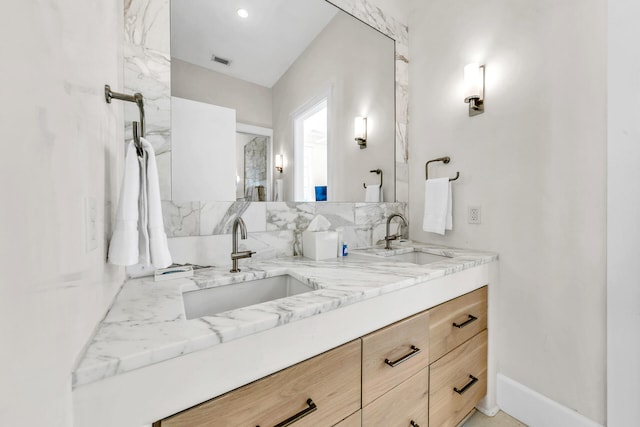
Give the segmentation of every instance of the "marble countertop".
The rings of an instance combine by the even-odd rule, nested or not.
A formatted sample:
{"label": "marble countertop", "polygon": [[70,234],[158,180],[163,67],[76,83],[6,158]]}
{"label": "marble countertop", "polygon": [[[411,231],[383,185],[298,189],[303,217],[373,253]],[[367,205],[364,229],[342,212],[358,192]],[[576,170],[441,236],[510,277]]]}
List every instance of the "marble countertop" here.
{"label": "marble countertop", "polygon": [[[194,277],[157,282],[151,278],[133,279],[125,283],[105,318],[100,324],[73,374],[73,386],[77,387],[150,365],[309,317],[327,312],[371,298],[497,260],[495,253],[407,242],[395,244],[398,248],[388,251],[377,247],[353,251],[346,257],[322,261],[315,261],[299,257],[281,258],[241,264],[242,273],[229,273],[229,266],[196,270]],[[183,292],[232,284],[249,280],[278,276],[286,273],[312,287],[314,291],[208,316],[187,320],[182,299]],[[442,260],[422,265],[387,260],[383,257],[415,251],[443,256]]]}

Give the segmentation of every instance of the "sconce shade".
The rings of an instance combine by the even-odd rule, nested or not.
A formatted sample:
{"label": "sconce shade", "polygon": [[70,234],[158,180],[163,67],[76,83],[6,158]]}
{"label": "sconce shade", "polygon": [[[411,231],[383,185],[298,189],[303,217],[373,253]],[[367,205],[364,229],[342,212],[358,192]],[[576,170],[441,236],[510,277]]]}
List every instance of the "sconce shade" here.
{"label": "sconce shade", "polygon": [[284,163],[282,154],[279,154],[275,156],[275,167],[281,174],[283,171],[283,165]]}
{"label": "sconce shade", "polygon": [[361,149],[366,148],[367,132],[367,119],[364,117],[356,117],[354,123],[354,129],[355,139]]}
{"label": "sconce shade", "polygon": [[470,63],[464,67],[464,89],[465,103],[469,103],[469,116],[473,116],[484,112],[484,66],[482,66],[477,63]]}
{"label": "sconce shade", "polygon": [[464,66],[465,100],[473,98],[480,98],[480,78],[479,63],[472,63]]}

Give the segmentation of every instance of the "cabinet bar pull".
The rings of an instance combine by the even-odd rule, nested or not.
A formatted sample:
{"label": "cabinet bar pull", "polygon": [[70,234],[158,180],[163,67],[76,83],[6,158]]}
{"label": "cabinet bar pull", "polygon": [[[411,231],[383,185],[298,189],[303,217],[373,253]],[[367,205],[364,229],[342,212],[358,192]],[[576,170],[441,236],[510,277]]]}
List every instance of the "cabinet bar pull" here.
{"label": "cabinet bar pull", "polygon": [[410,426],[413,427],[420,427],[419,424],[418,425],[415,421],[411,420],[410,422]]}
{"label": "cabinet bar pull", "polygon": [[411,345],[411,352],[406,355],[395,361],[390,361],[389,359],[385,359],[384,362],[388,365],[392,367],[394,367],[404,362],[417,354],[421,351],[420,349],[413,345]]}
{"label": "cabinet bar pull", "polygon": [[478,318],[470,314],[468,316],[468,320],[467,320],[464,322],[459,324],[454,322],[452,325],[457,328],[462,328],[473,322],[478,319]]}
{"label": "cabinet bar pull", "polygon": [[461,395],[464,393],[479,380],[475,377],[473,375],[469,375],[469,378],[472,380],[466,384],[462,389],[459,389],[455,387],[453,389],[455,392]]}
{"label": "cabinet bar pull", "polygon": [[298,413],[283,421],[273,427],[285,427],[289,426],[317,410],[317,406],[310,397],[306,402],[308,407],[304,409]]}

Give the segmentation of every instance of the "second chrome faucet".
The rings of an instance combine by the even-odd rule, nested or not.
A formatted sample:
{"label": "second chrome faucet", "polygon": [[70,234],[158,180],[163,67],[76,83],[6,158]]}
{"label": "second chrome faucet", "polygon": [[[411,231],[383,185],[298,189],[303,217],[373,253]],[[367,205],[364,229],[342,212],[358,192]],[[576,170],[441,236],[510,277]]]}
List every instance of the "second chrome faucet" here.
{"label": "second chrome faucet", "polygon": [[386,249],[392,249],[391,245],[391,241],[397,239],[402,236],[400,236],[395,234],[394,235],[390,235],[390,224],[392,219],[396,217],[400,218],[406,228],[407,224],[406,220],[403,215],[396,213],[390,215],[387,219],[386,226],[385,243],[386,241],[385,248]]}
{"label": "second chrome faucet", "polygon": [[231,251],[232,269],[229,271],[233,273],[241,271],[238,265],[238,259],[249,258],[256,253],[249,250],[245,251],[238,251],[238,240],[237,238],[238,228],[240,228],[241,239],[247,239],[247,233],[246,226],[242,218],[238,216],[234,221],[232,231],[232,253]]}

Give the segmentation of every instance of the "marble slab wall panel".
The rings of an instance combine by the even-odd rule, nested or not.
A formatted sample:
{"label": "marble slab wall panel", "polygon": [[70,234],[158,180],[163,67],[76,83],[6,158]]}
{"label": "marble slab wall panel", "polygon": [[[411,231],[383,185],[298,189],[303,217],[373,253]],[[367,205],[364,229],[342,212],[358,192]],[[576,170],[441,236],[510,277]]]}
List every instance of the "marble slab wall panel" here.
{"label": "marble slab wall panel", "polygon": [[[329,229],[343,232],[344,240],[350,248],[358,248],[369,247],[378,243],[384,238],[386,221],[390,214],[399,213],[407,217],[407,203],[347,203],[259,202],[179,202],[165,201],[163,207],[165,211],[165,226],[170,242],[170,249],[177,263],[187,262],[204,265],[226,265],[230,263],[231,238],[232,224],[236,216],[242,216],[248,228],[248,239],[239,241],[240,250],[255,250],[254,259],[265,259],[284,256],[302,255],[301,233],[308,228],[311,221],[318,215],[325,217],[330,223]],[[394,221],[391,232],[398,233],[398,223]]]}
{"label": "marble slab wall panel", "polygon": [[[128,94],[139,92],[144,95],[145,119],[145,137],[153,146],[156,156],[160,180],[161,197],[166,200],[171,199],[171,144],[170,121],[170,0],[125,0],[124,13],[124,92]],[[126,102],[125,111],[125,138],[129,141],[132,137],[132,121],[139,121],[139,114],[134,104]],[[123,90],[113,87],[114,92]]]}

